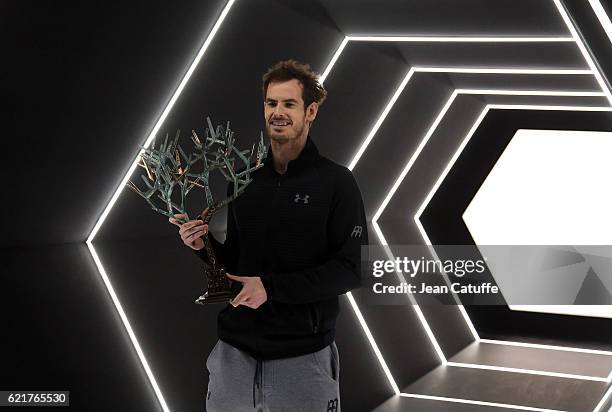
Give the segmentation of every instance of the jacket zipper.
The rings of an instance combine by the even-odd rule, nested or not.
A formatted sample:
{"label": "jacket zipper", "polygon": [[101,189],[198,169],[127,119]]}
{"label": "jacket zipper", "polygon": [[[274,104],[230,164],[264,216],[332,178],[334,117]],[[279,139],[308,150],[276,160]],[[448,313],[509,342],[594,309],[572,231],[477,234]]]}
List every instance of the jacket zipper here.
{"label": "jacket zipper", "polygon": [[315,305],[313,304],[309,304],[309,307],[313,326],[312,328],[314,333],[317,333],[319,325],[318,324],[318,316]]}

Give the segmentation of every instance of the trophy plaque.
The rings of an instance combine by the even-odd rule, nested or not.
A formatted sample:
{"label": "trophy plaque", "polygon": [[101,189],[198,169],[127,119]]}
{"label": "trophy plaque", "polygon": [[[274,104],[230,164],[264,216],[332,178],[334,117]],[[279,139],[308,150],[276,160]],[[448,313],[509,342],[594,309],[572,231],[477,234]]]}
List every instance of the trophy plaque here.
{"label": "trophy plaque", "polygon": [[[206,225],[218,211],[242,194],[251,181],[251,173],[263,166],[262,161],[267,152],[261,132],[259,142],[249,150],[239,150],[235,145],[234,133],[227,122],[226,126],[218,125],[215,129],[208,117],[203,141],[193,129],[191,136],[193,150],[187,154],[179,144],[180,129],[176,134],[174,139],[169,142],[167,134],[163,143],[155,148],[155,142],[148,148],[143,146],[138,165],[146,172],[140,176],[145,186],[142,190],[131,181],[127,185],[147,201],[153,210],[169,217],[179,214],[189,215],[186,210],[185,201],[192,189],[199,188],[205,192],[207,207],[199,217]],[[228,302],[232,297],[230,282],[226,275],[226,269],[218,259],[208,233],[203,236],[204,248],[208,258],[205,273],[207,284],[207,291],[196,299],[194,303],[201,304]],[[224,199],[214,200],[208,179],[212,171],[218,171],[233,188],[232,192]]]}

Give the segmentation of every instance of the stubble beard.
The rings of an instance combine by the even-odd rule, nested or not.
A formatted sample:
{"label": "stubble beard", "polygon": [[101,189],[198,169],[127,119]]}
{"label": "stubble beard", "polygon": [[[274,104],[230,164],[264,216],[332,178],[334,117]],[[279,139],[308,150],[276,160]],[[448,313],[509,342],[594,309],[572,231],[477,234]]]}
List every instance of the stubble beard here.
{"label": "stubble beard", "polygon": [[284,144],[292,141],[295,142],[301,136],[303,132],[305,127],[304,122],[300,128],[293,133],[289,135],[283,135],[275,134],[272,130],[272,126],[268,123],[266,128],[266,132],[269,140],[278,144]]}

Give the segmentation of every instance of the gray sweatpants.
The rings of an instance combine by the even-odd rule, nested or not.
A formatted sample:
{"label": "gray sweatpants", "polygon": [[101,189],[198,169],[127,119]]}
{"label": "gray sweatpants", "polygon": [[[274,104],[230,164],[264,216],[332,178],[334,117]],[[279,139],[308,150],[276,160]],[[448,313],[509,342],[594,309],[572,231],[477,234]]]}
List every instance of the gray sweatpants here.
{"label": "gray sweatpants", "polygon": [[295,357],[271,360],[258,361],[245,352],[219,340],[207,358],[206,366],[210,374],[206,402],[206,412],[299,412],[340,412],[339,383],[339,362],[337,346],[333,343],[317,352]]}

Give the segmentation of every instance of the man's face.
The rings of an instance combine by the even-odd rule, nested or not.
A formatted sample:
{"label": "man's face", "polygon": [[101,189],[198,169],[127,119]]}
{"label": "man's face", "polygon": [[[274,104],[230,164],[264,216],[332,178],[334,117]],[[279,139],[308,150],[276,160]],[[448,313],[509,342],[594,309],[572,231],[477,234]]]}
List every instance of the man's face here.
{"label": "man's face", "polygon": [[313,121],[316,115],[318,105],[314,102],[305,110],[302,95],[303,85],[296,79],[282,82],[273,82],[268,85],[264,107],[264,114],[266,122],[266,130],[269,138],[274,141],[281,143],[305,138],[308,132],[310,122]]}

